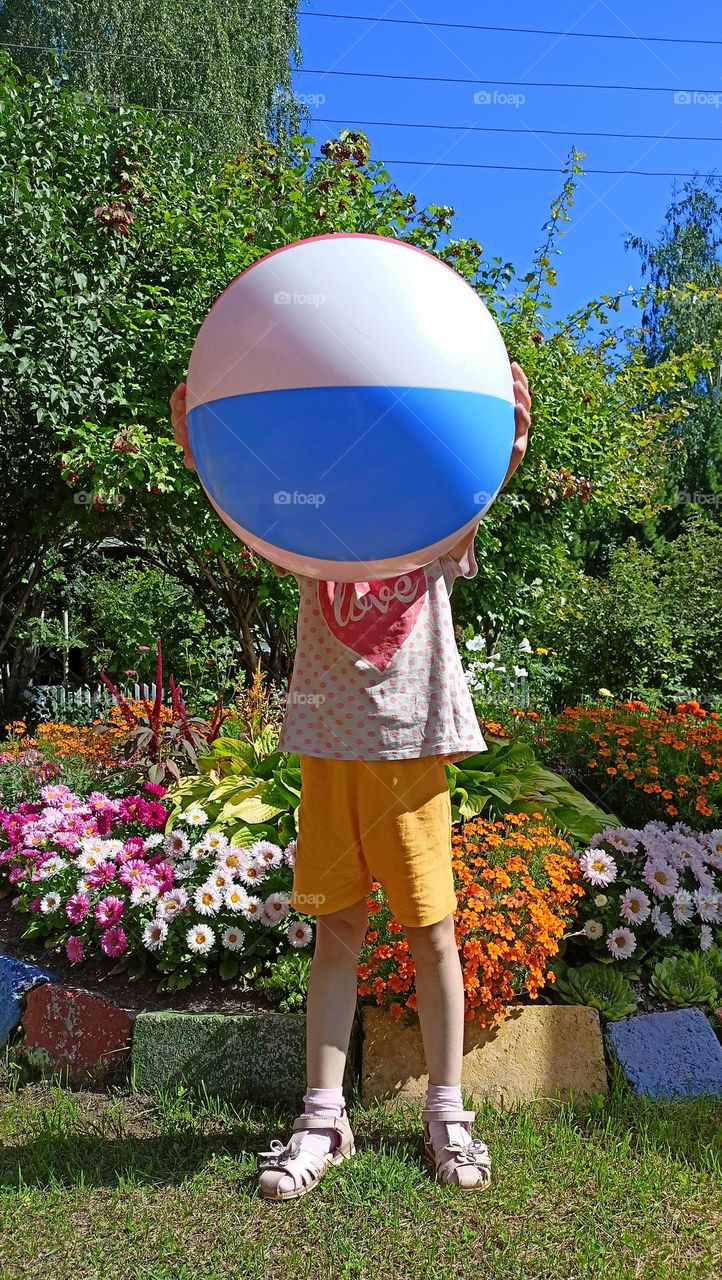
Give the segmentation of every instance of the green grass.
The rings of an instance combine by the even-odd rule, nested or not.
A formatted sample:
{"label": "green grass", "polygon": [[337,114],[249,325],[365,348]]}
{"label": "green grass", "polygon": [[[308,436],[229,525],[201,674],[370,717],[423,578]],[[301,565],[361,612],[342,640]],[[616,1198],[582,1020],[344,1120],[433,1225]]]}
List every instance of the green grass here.
{"label": "green grass", "polygon": [[359,1157],[327,1175],[321,1186],[302,1201],[279,1204],[262,1202],[255,1191],[255,1152],[287,1129],[290,1115],[244,1104],[236,1106],[178,1095],[151,1099],[131,1092],[111,1094],[72,1091],[50,1084],[17,1085],[10,1075],[0,1085],[0,1278],[9,1280],[198,1280],[325,1279],[415,1280],[470,1276],[482,1280],[605,1280],[718,1279],[722,1274],[722,1105],[707,1101],[663,1105],[634,1101],[617,1075],[609,1099],[598,1099],[585,1115],[568,1106],[530,1107],[506,1114],[484,1107],[476,1126],[491,1147],[495,1178],[484,1194],[466,1196],[433,1186],[422,1168],[418,1122],[411,1111],[353,1108]]}

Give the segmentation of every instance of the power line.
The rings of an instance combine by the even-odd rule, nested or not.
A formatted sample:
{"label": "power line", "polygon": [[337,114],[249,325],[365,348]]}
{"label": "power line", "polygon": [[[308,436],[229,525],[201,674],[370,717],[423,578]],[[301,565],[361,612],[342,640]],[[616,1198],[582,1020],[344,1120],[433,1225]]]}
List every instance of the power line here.
{"label": "power line", "polygon": [[[430,129],[471,132],[523,134],[529,136],[540,135],[640,140],[667,141],[705,142],[722,143],[722,137],[689,135],[679,135],[605,132],[579,129],[571,130],[490,126],[474,126],[442,124],[428,122],[409,122],[378,120],[357,120],[354,125],[364,127],[379,126],[410,129]],[[314,116],[313,123],[328,123],[350,127],[347,120]]]}
{"label": "power line", "polygon": [[[384,159],[383,165],[409,165],[426,166],[431,169],[440,167],[479,170],[497,170],[518,172],[561,173],[560,168],[550,167],[494,164],[490,163],[473,163],[396,159]],[[722,176],[718,173],[651,171],[628,169],[585,169],[583,175],[636,176],[666,178],[689,178],[714,179]]]}
{"label": "power line", "polygon": [[651,43],[687,44],[715,46],[722,45],[722,40],[711,40],[695,38],[654,36],[642,36],[634,34],[626,34],[509,27],[464,23],[458,23],[384,17],[369,17],[362,15],[342,14],[308,11],[302,17],[327,18],[366,22],[376,24],[387,24],[458,30],[470,30],[514,34],[523,34],[639,42],[644,44]]}
{"label": "power line", "polygon": [[[330,75],[345,77],[408,81],[516,87],[525,89],[533,88],[580,89],[648,92],[653,93],[678,94],[682,92],[675,87],[590,83],[525,81],[490,79],[443,77],[374,72],[338,70],[333,68],[323,69],[299,68],[297,74],[324,76]],[[717,89],[697,89],[693,92],[699,96],[719,97],[721,91]]]}

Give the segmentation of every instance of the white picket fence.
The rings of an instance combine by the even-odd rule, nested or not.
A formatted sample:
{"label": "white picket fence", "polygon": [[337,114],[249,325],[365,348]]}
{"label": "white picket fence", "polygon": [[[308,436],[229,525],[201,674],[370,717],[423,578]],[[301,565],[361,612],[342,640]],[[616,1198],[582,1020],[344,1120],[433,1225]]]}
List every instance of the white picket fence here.
{"label": "white picket fence", "polygon": [[[71,709],[87,709],[92,719],[97,714],[102,714],[115,702],[110,692],[101,682],[97,686],[84,685],[74,689],[67,689],[62,685],[43,685],[33,686],[32,692],[38,700],[44,703],[50,718],[60,719]],[[139,700],[145,697],[151,704],[156,696],[156,684],[136,684],[129,686],[124,686],[120,691],[125,698]]]}

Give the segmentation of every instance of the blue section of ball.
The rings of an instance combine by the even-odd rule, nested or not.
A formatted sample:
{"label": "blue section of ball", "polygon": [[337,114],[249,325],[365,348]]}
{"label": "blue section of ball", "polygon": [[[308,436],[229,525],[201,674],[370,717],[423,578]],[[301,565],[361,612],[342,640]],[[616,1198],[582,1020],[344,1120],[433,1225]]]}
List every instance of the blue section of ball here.
{"label": "blue section of ball", "polygon": [[233,396],[197,406],[187,415],[191,445],[201,483],[218,507],[247,532],[286,551],[326,560],[361,561],[403,556],[446,538],[481,514],[501,485],[508,466],[514,437],[514,408],[508,401],[474,392],[414,387],[357,386],[290,389]]}

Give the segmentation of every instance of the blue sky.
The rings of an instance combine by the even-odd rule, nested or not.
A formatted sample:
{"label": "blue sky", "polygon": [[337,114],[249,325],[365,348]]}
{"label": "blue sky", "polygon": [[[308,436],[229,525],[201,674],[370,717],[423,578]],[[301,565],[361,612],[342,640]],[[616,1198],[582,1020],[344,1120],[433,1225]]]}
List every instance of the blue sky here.
{"label": "blue sky", "polygon": [[[343,127],[367,121],[461,126],[456,130],[364,125],[375,158],[385,160],[396,184],[416,193],[419,203],[448,203],[457,210],[457,234],[477,237],[487,255],[512,261],[523,274],[539,241],[551,201],[560,188],[560,170],[572,144],[584,152],[588,169],[722,173],[722,5],[704,0],[616,3],[558,0],[555,5],[439,0],[313,0],[300,10],[302,69],[294,78],[295,92],[309,97],[310,131],[320,142]],[[623,246],[629,232],[653,237],[662,222],[675,179],[619,175],[587,174],[581,184],[557,265],[556,315],[561,316],[602,292],[611,293],[639,283],[638,259]],[[618,40],[432,27],[430,22],[601,33],[642,38]],[[489,82],[484,84],[365,78],[321,73],[331,70]],[[550,168],[553,173],[440,167],[440,162]],[[539,87],[536,83],[661,87],[664,91]],[[662,135],[664,140],[589,137],[584,131]],[[650,36],[715,41],[719,44],[654,43]],[[316,16],[320,14],[363,15],[368,21]],[[404,24],[372,21],[381,17],[405,20]],[[673,140],[681,135],[711,139],[707,141]],[[492,101],[473,101],[480,90]],[[521,132],[487,132],[490,126]],[[567,130],[559,137],[541,130]]]}

